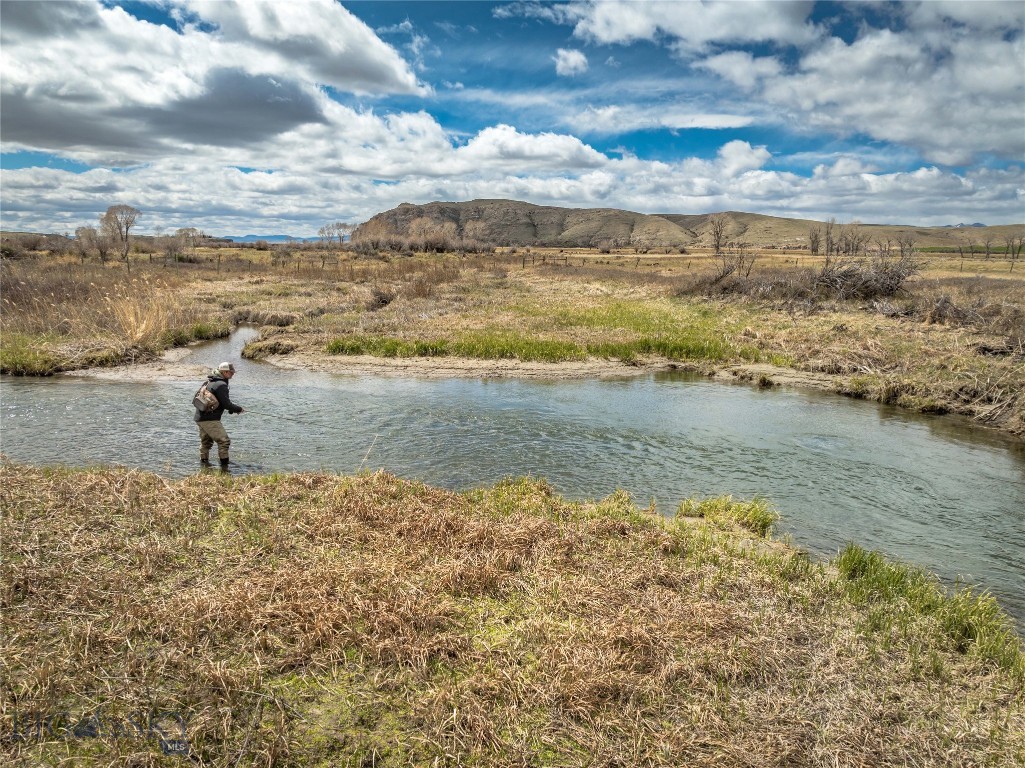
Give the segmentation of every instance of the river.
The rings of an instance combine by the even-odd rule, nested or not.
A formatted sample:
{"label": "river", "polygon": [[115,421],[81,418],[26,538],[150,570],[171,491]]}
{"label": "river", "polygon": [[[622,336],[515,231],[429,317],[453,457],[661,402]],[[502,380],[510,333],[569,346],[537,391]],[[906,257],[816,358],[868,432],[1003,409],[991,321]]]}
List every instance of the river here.
{"label": "river", "polygon": [[[436,379],[338,375],[291,371],[240,359],[241,345],[256,332],[243,328],[230,338],[197,347],[188,361],[210,365],[229,358],[239,369],[231,384],[232,398],[250,411],[224,420],[233,441],[233,472],[320,470],[343,473],[382,468],[402,476],[457,490],[492,483],[506,476],[531,475],[545,478],[564,496],[575,499],[602,497],[622,487],[643,507],[653,500],[661,513],[672,514],[681,499],[723,494],[766,497],[783,517],[776,531],[816,555],[830,556],[849,541],[928,568],[950,583],[960,580],[992,591],[1021,627],[1025,627],[1025,451],[1020,443],[954,418],[927,416],[823,393],[726,384],[675,372],[605,380]],[[0,450],[14,461],[46,465],[89,466],[120,463],[179,478],[198,470],[198,441],[189,403],[198,382],[137,382],[57,375],[53,378],[0,378]]]}

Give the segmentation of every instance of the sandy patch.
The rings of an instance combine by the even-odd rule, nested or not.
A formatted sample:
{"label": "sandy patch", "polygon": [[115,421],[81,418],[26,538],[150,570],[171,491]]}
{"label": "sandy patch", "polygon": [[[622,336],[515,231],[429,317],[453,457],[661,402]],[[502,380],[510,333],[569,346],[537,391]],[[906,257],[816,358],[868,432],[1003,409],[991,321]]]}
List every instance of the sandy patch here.
{"label": "sandy patch", "polygon": [[569,379],[622,377],[642,374],[654,369],[667,369],[667,365],[654,368],[647,365],[636,366],[596,359],[555,363],[527,362],[513,359],[487,360],[453,357],[384,358],[371,356],[336,356],[305,352],[298,352],[284,356],[269,356],[266,361],[285,369],[315,371],[346,375],[375,375],[438,378],[464,377],[479,378]]}
{"label": "sandy patch", "polygon": [[143,363],[106,368],[90,368],[66,372],[62,375],[91,377],[101,379],[144,382],[194,380],[204,378],[209,371],[208,366],[187,362],[192,350],[183,347],[166,350],[158,360]]}
{"label": "sandy patch", "polygon": [[[623,378],[663,371],[685,371],[702,373],[724,382],[756,382],[762,377],[777,385],[836,391],[840,379],[825,374],[806,372],[764,364],[743,364],[714,367],[704,364],[677,363],[658,357],[643,359],[631,364],[596,358],[555,363],[529,362],[512,359],[488,360],[454,357],[383,358],[365,355],[357,356],[330,355],[310,350],[299,350],[291,354],[270,356],[263,361],[285,370],[310,371],[342,375],[436,378],[514,378],[554,380]],[[208,367],[187,361],[191,351],[185,347],[166,351],[160,360],[111,368],[92,368],[68,372],[64,375],[127,381],[191,381],[203,378],[208,372]]]}

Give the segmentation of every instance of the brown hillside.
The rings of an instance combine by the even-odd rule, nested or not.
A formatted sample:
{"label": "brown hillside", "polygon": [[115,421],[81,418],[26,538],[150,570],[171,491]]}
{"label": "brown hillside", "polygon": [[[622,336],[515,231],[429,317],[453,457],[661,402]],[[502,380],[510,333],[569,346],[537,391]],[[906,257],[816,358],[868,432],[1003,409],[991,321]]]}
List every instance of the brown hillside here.
{"label": "brown hillside", "polygon": [[[465,202],[433,202],[422,205],[403,204],[375,216],[360,227],[381,234],[408,235],[410,222],[424,217],[437,224],[452,222],[460,235],[469,222],[482,221],[488,240],[501,245],[541,245],[565,247],[594,247],[606,244],[617,246],[706,246],[710,244],[710,220],[714,214],[645,214],[609,208],[581,209],[541,206],[519,201],[482,199]],[[755,246],[805,246],[809,230],[823,222],[730,211],[720,214],[727,218],[727,239]],[[1005,236],[1023,229],[1022,225],[959,228],[863,224],[872,240],[895,240],[901,233],[914,232],[919,247],[957,247],[959,243],[973,242],[980,251],[986,238],[992,237],[994,247],[1003,248]]]}
{"label": "brown hillside", "polygon": [[529,203],[506,200],[476,200],[467,202],[434,202],[423,205],[402,204],[396,208],[376,215],[362,226],[380,233],[406,235],[413,220],[425,217],[436,223],[453,222],[461,234],[469,222],[483,221],[488,239],[495,243],[507,245],[594,246],[614,240],[621,245],[637,244],[652,245],[685,245],[696,241],[693,233],[663,217],[613,209],[576,209],[534,205]]}

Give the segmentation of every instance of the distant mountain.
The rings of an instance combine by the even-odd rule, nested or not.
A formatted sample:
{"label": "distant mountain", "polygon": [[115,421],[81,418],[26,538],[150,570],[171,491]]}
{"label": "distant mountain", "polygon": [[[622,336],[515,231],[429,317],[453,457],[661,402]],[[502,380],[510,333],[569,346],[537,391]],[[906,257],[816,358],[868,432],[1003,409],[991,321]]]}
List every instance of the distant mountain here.
{"label": "distant mountain", "polygon": [[[421,205],[405,203],[376,215],[359,227],[355,235],[410,236],[412,221],[425,218],[435,225],[447,225],[460,235],[471,231],[473,237],[508,246],[594,247],[602,245],[648,247],[708,246],[711,241],[711,219],[717,215],[725,219],[726,240],[762,247],[807,246],[809,229],[824,226],[823,222],[732,211],[715,214],[645,214],[609,208],[579,209],[537,205],[520,201],[497,199],[479,199],[466,202],[433,202]],[[919,246],[954,246],[958,241],[953,227],[920,227],[913,225],[881,225],[863,224],[872,240],[894,240],[902,233],[913,233]],[[1021,229],[1020,224],[984,228],[997,237]],[[984,225],[959,225],[975,228]],[[837,231],[844,224],[836,223]]]}
{"label": "distant mountain", "polygon": [[957,229],[962,228],[981,228],[987,226],[987,225],[980,223],[976,223],[968,224],[960,223],[956,225],[943,225],[943,228],[953,228]]}

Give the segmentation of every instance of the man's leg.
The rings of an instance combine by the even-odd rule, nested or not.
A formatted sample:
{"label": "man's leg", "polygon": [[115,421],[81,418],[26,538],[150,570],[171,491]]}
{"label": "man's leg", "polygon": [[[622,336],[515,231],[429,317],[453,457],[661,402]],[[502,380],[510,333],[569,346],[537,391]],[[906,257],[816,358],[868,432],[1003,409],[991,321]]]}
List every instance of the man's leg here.
{"label": "man's leg", "polygon": [[218,444],[218,456],[222,464],[226,463],[229,457],[230,439],[220,421],[207,421],[203,422],[198,422],[201,430],[208,439]]}
{"label": "man's leg", "polygon": [[200,439],[200,459],[201,463],[209,463],[209,456],[210,450],[213,444],[213,440],[210,435],[207,434],[203,427],[204,422],[198,422],[197,425],[199,429]]}

